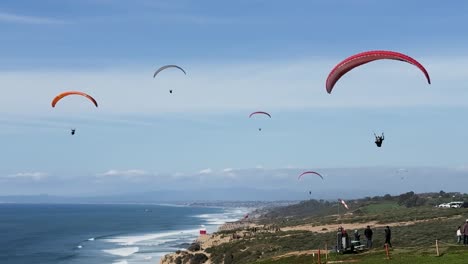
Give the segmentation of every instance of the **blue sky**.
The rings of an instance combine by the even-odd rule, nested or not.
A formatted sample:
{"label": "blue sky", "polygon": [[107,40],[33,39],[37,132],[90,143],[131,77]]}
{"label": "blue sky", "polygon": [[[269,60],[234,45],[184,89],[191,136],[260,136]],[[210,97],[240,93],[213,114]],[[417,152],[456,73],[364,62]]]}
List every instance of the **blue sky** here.
{"label": "blue sky", "polygon": [[[294,180],[298,171],[305,169],[350,171],[349,175],[360,175],[370,168],[390,179],[397,168],[411,168],[407,186],[422,191],[437,191],[443,188],[454,191],[467,181],[462,176],[467,164],[465,153],[468,143],[463,139],[468,129],[465,120],[468,113],[468,71],[468,37],[465,33],[468,3],[457,1],[449,4],[436,1],[417,2],[399,1],[270,1],[256,0],[227,2],[213,1],[188,1],[51,0],[45,1],[3,1],[0,5],[0,58],[0,145],[0,193],[5,194],[29,194],[42,193],[84,195],[181,188],[180,182],[191,183],[182,187],[190,190],[201,186],[224,186],[228,183],[241,187],[256,178],[258,188],[281,188],[293,191],[304,191]],[[420,72],[410,65],[393,61],[374,62],[352,71],[339,81],[332,95],[327,94],[324,87],[326,76],[336,63],[355,53],[374,49],[394,50],[410,55],[426,66],[434,82],[429,87]],[[65,90],[81,90],[94,96],[101,106],[97,109],[81,98],[66,98],[53,110],[49,102],[58,93]],[[153,80],[153,71],[164,64],[178,64],[186,69],[187,76],[169,69]],[[454,179],[449,186],[435,180],[422,187],[415,184],[425,178],[437,178],[441,171]],[[381,150],[372,143],[374,132],[385,131],[387,137]],[[272,119],[260,117],[249,119],[247,114],[258,110],[271,112]],[[288,176],[280,181],[262,182],[266,174]],[[397,181],[387,192],[408,191]],[[319,188],[336,191],[332,180]],[[377,191],[370,186],[362,189],[363,195]],[[69,136],[70,127],[77,127],[77,136]],[[225,177],[236,178],[236,183],[228,182]],[[358,188],[351,181],[346,188]]]}

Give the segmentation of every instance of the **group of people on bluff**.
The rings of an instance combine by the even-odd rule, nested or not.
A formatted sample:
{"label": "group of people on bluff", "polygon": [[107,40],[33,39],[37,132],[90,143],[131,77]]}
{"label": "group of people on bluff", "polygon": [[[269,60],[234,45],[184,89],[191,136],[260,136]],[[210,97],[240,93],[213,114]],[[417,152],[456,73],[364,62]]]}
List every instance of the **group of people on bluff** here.
{"label": "group of people on bluff", "polygon": [[456,233],[457,237],[457,243],[459,244],[463,242],[464,246],[468,246],[468,219],[466,219],[466,221],[464,225],[463,226],[459,226]]}
{"label": "group of people on bluff", "polygon": [[[370,226],[366,226],[368,227],[364,230],[364,235],[366,239],[366,247],[369,249],[371,249],[373,245],[373,235],[374,233]],[[385,240],[384,245],[386,244],[390,247],[392,247],[391,240],[391,230],[389,226],[386,226],[384,230],[385,234]],[[355,230],[354,233],[354,240],[356,241],[360,241],[361,236],[358,230]],[[467,222],[468,224],[468,219]]]}

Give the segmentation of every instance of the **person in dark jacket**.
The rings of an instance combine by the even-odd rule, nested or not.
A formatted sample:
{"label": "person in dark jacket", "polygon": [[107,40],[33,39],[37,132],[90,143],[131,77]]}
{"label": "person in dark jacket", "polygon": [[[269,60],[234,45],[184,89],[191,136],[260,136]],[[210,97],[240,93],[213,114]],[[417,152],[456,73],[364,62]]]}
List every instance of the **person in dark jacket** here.
{"label": "person in dark jacket", "polygon": [[462,232],[464,236],[464,245],[467,246],[468,244],[468,219],[466,219],[466,223],[463,226]]}
{"label": "person in dark jacket", "polygon": [[381,147],[382,144],[384,139],[384,134],[383,132],[381,136],[377,136],[374,132],[375,138],[375,145],[376,143],[377,147]]}
{"label": "person in dark jacket", "polygon": [[386,226],[385,231],[385,244],[388,244],[389,247],[392,247],[391,240],[391,231],[389,227],[390,226]]}
{"label": "person in dark jacket", "polygon": [[366,230],[365,228],[364,234],[367,240],[367,247],[368,249],[372,248],[372,240],[373,232],[371,228],[369,227],[371,226],[367,226]]}
{"label": "person in dark jacket", "polygon": [[358,230],[355,230],[354,233],[354,240],[356,241],[360,241],[360,236],[362,235],[360,235]]}

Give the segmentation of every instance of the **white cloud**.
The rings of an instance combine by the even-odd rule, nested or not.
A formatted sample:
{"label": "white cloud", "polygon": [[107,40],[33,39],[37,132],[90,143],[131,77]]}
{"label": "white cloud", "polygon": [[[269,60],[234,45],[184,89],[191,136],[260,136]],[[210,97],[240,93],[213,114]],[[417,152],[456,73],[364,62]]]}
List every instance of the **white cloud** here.
{"label": "white cloud", "polygon": [[33,16],[20,15],[11,13],[1,12],[0,13],[0,22],[10,23],[29,24],[61,24],[65,22],[57,19],[41,17]]}
{"label": "white cloud", "polygon": [[182,172],[176,172],[172,174],[172,177],[176,179],[179,178],[183,178],[188,176],[184,173]]}
{"label": "white cloud", "polygon": [[461,165],[453,168],[455,169],[453,170],[464,172],[468,172],[468,165]]}
{"label": "white cloud", "polygon": [[[286,192],[293,191],[298,191],[306,194],[311,191],[323,198],[336,196],[345,197],[359,197],[377,195],[382,195],[386,193],[400,193],[410,191],[422,192],[431,191],[460,191],[460,186],[468,184],[467,172],[457,168],[409,167],[403,177],[398,172],[399,167],[358,167],[354,168],[316,168],[324,177],[324,181],[317,177],[305,177],[299,181],[296,177],[307,168],[288,169],[284,168],[268,169],[242,168],[214,171],[210,174],[186,173],[177,178],[174,174],[160,174],[155,181],[154,175],[143,170],[111,170],[101,173],[102,177],[89,177],[67,178],[66,183],[73,182],[73,186],[88,186],[94,183],[104,183],[93,185],[94,191],[101,193],[113,193],[123,190],[127,192],[140,192],[150,190],[182,190],[189,191],[202,188],[235,188],[282,189]],[[23,172],[1,177],[0,191],[8,192],[10,187],[22,183],[31,184],[25,180],[41,180],[48,174],[41,172]],[[63,186],[65,180],[51,176],[39,191],[50,193],[56,193],[57,186]],[[31,193],[38,192],[37,186],[33,184]],[[70,186],[63,190],[73,191]],[[241,191],[238,196],[243,196]],[[422,180],[425,184],[421,185]]]}
{"label": "white cloud", "polygon": [[168,15],[161,15],[157,16],[157,18],[163,21],[179,23],[195,24],[204,25],[214,24],[218,25],[223,24],[232,24],[242,20],[235,19],[231,19],[224,17],[215,17],[195,15],[185,14],[170,14]]}
{"label": "white cloud", "polygon": [[4,178],[24,179],[31,179],[37,181],[41,180],[47,177],[48,175],[47,173],[41,172],[19,172],[19,173],[7,175],[8,176],[4,176]]}
{"label": "white cloud", "polygon": [[204,169],[200,171],[199,170],[199,174],[210,174],[214,171],[210,168],[206,168],[208,169]]}
{"label": "white cloud", "polygon": [[233,179],[237,176],[237,173],[238,169],[230,168],[226,168],[221,171],[221,175]]}
{"label": "white cloud", "polygon": [[150,174],[147,171],[138,169],[122,170],[118,170],[112,169],[102,173],[98,173],[97,176],[103,176],[128,177],[133,177],[146,176]]}

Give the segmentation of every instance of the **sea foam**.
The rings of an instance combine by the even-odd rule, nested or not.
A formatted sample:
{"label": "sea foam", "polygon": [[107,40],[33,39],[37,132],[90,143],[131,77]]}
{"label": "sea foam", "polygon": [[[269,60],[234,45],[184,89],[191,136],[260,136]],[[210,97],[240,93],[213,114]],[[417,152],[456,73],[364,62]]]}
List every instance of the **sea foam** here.
{"label": "sea foam", "polygon": [[200,231],[197,229],[194,229],[190,230],[183,230],[179,231],[167,232],[149,234],[130,236],[118,236],[113,238],[109,238],[105,240],[108,242],[115,243],[122,245],[133,245],[135,244],[143,241],[154,240],[167,237],[185,235],[195,235]]}
{"label": "sea foam", "polygon": [[125,247],[123,248],[111,249],[103,250],[103,252],[113,255],[124,257],[130,256],[131,255],[139,251],[139,248],[137,247]]}

